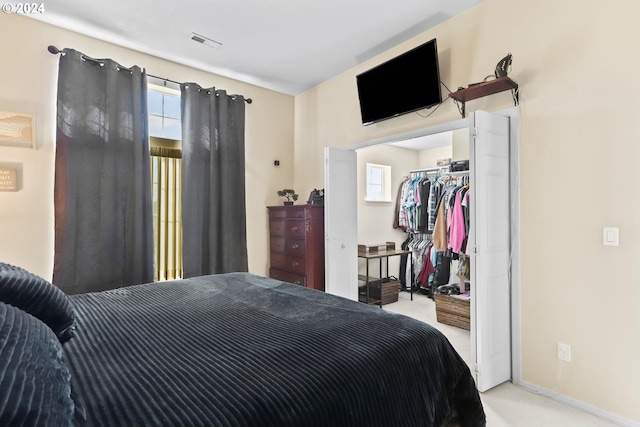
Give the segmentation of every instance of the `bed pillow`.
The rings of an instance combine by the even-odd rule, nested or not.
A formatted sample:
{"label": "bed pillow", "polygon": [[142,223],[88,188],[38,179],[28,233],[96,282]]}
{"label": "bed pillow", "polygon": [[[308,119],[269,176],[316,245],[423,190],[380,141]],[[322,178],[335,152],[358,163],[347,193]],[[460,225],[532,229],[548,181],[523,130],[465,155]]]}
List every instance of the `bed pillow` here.
{"label": "bed pillow", "polygon": [[62,344],[67,341],[73,336],[75,317],[71,303],[66,294],[46,280],[19,267],[0,262],[0,301],[17,307],[39,319],[52,329]]}
{"label": "bed pillow", "polygon": [[49,327],[33,316],[13,306],[0,302],[0,391],[0,426],[72,426],[74,414],[74,403],[71,397],[71,375],[63,359],[62,345]]}

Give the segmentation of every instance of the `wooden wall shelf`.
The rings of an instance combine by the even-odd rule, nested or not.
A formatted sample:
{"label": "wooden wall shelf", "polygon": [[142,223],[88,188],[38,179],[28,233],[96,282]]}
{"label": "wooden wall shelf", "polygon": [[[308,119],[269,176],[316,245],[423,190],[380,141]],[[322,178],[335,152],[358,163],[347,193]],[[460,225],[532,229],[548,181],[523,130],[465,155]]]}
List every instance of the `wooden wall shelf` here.
{"label": "wooden wall shelf", "polygon": [[519,101],[518,91],[519,87],[517,83],[507,76],[488,81],[472,85],[468,87],[460,89],[455,92],[449,94],[449,97],[460,103],[461,105],[460,111],[463,118],[465,117],[465,103],[468,101],[511,89],[515,105],[518,105]]}

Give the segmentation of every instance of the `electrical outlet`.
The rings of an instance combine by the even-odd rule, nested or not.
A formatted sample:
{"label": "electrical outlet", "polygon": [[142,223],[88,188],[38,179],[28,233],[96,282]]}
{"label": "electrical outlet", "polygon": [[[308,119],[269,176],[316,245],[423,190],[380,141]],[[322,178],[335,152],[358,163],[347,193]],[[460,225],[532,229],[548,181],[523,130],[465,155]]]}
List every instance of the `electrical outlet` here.
{"label": "electrical outlet", "polygon": [[558,342],[557,345],[557,349],[558,359],[563,361],[570,362],[571,362],[571,346],[567,344],[565,344]]}

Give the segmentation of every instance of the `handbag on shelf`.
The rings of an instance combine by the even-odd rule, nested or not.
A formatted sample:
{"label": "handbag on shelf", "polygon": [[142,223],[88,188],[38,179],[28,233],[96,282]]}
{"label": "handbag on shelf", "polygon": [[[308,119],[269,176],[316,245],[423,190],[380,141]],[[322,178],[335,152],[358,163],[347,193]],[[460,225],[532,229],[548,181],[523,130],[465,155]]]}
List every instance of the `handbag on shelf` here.
{"label": "handbag on shelf", "polygon": [[464,254],[460,254],[457,271],[456,272],[457,277],[463,280],[470,280],[470,261],[469,257],[465,256]]}
{"label": "handbag on shelf", "polygon": [[322,205],[323,207],[324,203],[324,189],[315,189],[310,193],[308,201],[307,199],[307,204]]}

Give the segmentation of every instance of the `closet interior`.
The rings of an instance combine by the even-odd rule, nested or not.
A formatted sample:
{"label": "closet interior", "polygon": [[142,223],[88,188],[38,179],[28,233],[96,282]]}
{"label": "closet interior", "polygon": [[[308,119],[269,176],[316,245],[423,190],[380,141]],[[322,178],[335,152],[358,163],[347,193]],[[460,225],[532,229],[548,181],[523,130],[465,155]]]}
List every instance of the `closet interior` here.
{"label": "closet interior", "polygon": [[[412,290],[430,296],[435,302],[426,306],[435,311],[437,322],[468,330],[471,344],[470,365],[474,371],[479,390],[484,391],[511,378],[512,265],[513,259],[512,231],[513,213],[516,209],[517,189],[511,182],[514,162],[512,148],[517,147],[517,123],[513,127],[509,116],[475,110],[463,127],[439,133],[427,133],[419,137],[409,137],[395,142],[376,144],[357,149],[357,244],[371,245],[393,241],[397,251],[407,247],[411,263],[399,256],[389,260],[389,271],[396,271],[401,290]],[[388,196],[376,201],[367,196],[367,170],[382,166],[389,167],[390,189]],[[358,261],[359,274],[367,268],[363,261]],[[461,170],[456,166],[466,161],[470,167]],[[425,295],[413,296],[425,302],[429,301]],[[376,275],[376,270],[368,272],[375,277],[383,277],[385,273]]]}
{"label": "closet interior", "polygon": [[468,160],[441,167],[412,170],[399,187],[397,201],[397,227],[403,230],[407,236],[402,245],[402,249],[409,250],[412,261],[404,264],[405,270],[400,272],[403,284],[409,283],[412,288],[420,290],[436,301],[436,315],[439,322],[470,330],[470,295],[471,289],[469,237],[470,223],[469,211],[470,201]]}
{"label": "closet interior", "polygon": [[[470,227],[469,208],[470,192],[468,150],[468,128],[429,138],[390,144],[384,147],[369,147],[358,152],[359,169],[369,163],[388,162],[392,172],[392,201],[387,207],[371,203],[363,203],[358,207],[359,241],[397,241],[396,247],[411,253],[397,258],[391,269],[400,281],[400,290],[420,292],[435,300],[437,318],[439,322],[470,330],[470,249],[467,245]],[[389,219],[387,233],[377,232],[367,228],[366,223],[384,224],[383,215]]]}

